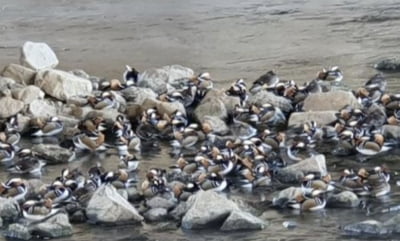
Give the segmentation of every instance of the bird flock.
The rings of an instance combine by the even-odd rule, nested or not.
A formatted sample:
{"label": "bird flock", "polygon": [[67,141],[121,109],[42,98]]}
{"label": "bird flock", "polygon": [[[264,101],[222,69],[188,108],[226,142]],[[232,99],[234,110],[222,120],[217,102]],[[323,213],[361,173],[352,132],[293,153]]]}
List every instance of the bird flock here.
{"label": "bird flock", "polygon": [[[182,81],[179,88],[158,95],[158,100],[164,102],[179,102],[184,106],[185,112],[177,110],[170,115],[161,112],[156,108],[143,109],[137,117],[129,119],[122,112],[113,123],[108,123],[100,116],[87,116],[80,121],[72,138],[64,141],[62,145],[79,153],[99,153],[115,149],[120,161],[118,170],[106,170],[96,162],[86,174],[78,169],[63,169],[60,174],[52,183],[46,184],[33,194],[26,180],[20,177],[13,177],[0,183],[0,196],[15,199],[20,204],[22,217],[27,220],[41,220],[61,210],[71,214],[84,208],[93,193],[102,185],[113,185],[118,189],[137,188],[141,201],[159,195],[178,201],[185,201],[198,190],[212,190],[223,192],[232,189],[251,191],[258,188],[272,187],[281,182],[276,174],[285,167],[301,162],[318,154],[339,155],[360,155],[368,159],[397,147],[398,139],[383,134],[382,125],[400,125],[400,94],[386,94],[387,82],[381,73],[373,76],[358,90],[353,91],[360,107],[343,106],[336,114],[337,118],[334,122],[322,126],[314,120],[298,126],[288,126],[288,120],[292,112],[302,112],[304,100],[311,94],[330,91],[341,83],[343,75],[338,66],[319,72],[315,79],[301,85],[292,80],[281,80],[274,71],[269,71],[255,80],[249,88],[244,79],[237,80],[221,94],[238,99],[237,104],[222,121],[229,127],[228,133],[218,133],[212,120],[199,121],[193,113],[214,86],[210,73],[202,73]],[[390,192],[390,172],[387,166],[383,165],[369,170],[365,168],[356,169],[345,169],[336,181],[328,174],[323,176],[319,173],[306,173],[297,183],[298,190],[293,196],[273,200],[273,206],[280,208],[293,208],[308,212],[325,208],[327,195],[345,190],[354,192],[358,196],[380,197]],[[30,149],[18,146],[22,135],[18,132],[18,118],[14,116],[5,120],[0,135],[0,161],[10,173],[38,175],[47,161]],[[140,73],[128,65],[122,80],[103,80],[95,85],[98,94],[86,97],[86,104],[96,110],[119,109],[119,103],[115,94],[124,89],[140,85]],[[159,142],[168,143],[176,160],[167,170],[156,167],[145,170],[144,180],[139,180],[132,175],[138,170],[140,163],[135,154],[147,145],[153,145]],[[58,136],[64,131],[64,123],[54,115],[49,118],[31,118],[29,135],[33,138]],[[293,108],[289,112],[269,103],[249,103],[249,96],[261,91],[269,92],[289,100]]]}

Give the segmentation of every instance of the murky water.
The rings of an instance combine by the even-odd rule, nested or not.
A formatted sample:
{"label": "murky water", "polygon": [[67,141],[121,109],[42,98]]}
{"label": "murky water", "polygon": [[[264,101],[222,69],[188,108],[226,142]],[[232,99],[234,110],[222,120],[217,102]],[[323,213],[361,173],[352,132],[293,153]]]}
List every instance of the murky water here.
{"label": "murky water", "polygon": [[[81,68],[94,75],[119,79],[126,63],[132,65],[140,70],[170,64],[181,64],[193,68],[196,72],[209,71],[221,86],[242,76],[249,82],[270,69],[275,69],[281,77],[302,82],[312,79],[322,67],[339,65],[345,74],[344,84],[354,89],[376,72],[372,67],[373,63],[385,57],[399,55],[400,43],[400,1],[380,0],[335,0],[331,1],[309,0],[270,1],[252,0],[248,1],[230,0],[214,1],[210,0],[198,1],[153,1],[123,0],[105,1],[85,0],[81,1],[67,0],[56,1],[48,0],[20,0],[10,1],[0,0],[0,67],[12,62],[18,62],[19,48],[25,40],[45,41],[53,47],[59,57],[61,69]],[[161,231],[149,225],[139,228],[130,226],[102,227],[83,224],[74,226],[74,236],[62,240],[235,240],[342,240],[338,226],[354,221],[366,219],[365,213],[358,209],[327,209],[322,212],[301,215],[293,211],[268,210],[261,216],[271,223],[265,230],[257,232],[241,232],[225,234],[215,231],[185,232],[178,230]],[[169,150],[167,146],[159,151],[142,153],[141,171],[154,166],[168,167],[173,161],[168,154]],[[334,173],[348,166],[373,166],[381,162],[380,158],[361,164],[355,161],[355,156],[343,159],[328,157],[329,169]],[[88,156],[69,164],[69,166],[87,168],[99,161],[107,168],[116,168],[116,159]],[[374,205],[389,205],[400,200],[398,187],[393,186],[392,194]],[[50,182],[64,166],[47,166],[42,180]],[[390,91],[400,91],[399,74],[388,74]],[[284,220],[293,220],[299,223],[298,229],[288,230],[281,225]],[[400,170],[399,156],[393,155],[389,166],[393,171]],[[261,192],[244,198],[255,201],[270,194]],[[9,175],[0,169],[1,181]],[[385,216],[378,215],[377,219],[384,220]]]}

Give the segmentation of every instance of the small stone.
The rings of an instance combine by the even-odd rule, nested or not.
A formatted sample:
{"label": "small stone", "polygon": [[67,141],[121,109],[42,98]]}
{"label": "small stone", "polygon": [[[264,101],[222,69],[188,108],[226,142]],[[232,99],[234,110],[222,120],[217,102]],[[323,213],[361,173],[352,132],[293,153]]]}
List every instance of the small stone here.
{"label": "small stone", "polygon": [[12,116],[15,115],[22,110],[24,106],[24,102],[17,100],[14,99],[8,96],[6,97],[1,97],[0,100],[0,118],[2,118],[4,119]]}
{"label": "small stone", "polygon": [[35,100],[38,99],[43,99],[45,95],[45,94],[41,89],[36,86],[31,85],[20,89],[16,89],[12,90],[12,95],[15,99],[20,100],[24,102],[24,104],[29,104]]}
{"label": "small stone", "polygon": [[297,227],[297,223],[293,221],[284,221],[282,224],[285,228],[290,229],[295,228]]}
{"label": "small stone", "polygon": [[162,221],[166,219],[168,214],[167,210],[164,208],[152,208],[148,210],[148,211],[144,213],[144,217],[146,221],[155,222]]}
{"label": "small stone", "polygon": [[22,84],[25,85],[31,85],[33,84],[36,73],[35,71],[29,68],[27,68],[21,65],[11,63],[5,67],[1,75],[12,79],[16,81],[16,83]]}
{"label": "small stone", "polygon": [[382,128],[382,134],[384,135],[385,139],[399,139],[400,137],[400,126],[390,125],[383,125]]}
{"label": "small stone", "polygon": [[46,43],[36,42],[26,41],[22,47],[20,63],[23,65],[29,67],[35,70],[39,70],[47,68],[55,68],[59,62],[56,55],[50,47]]}
{"label": "small stone", "polygon": [[0,216],[3,220],[8,221],[12,221],[16,220],[19,217],[20,211],[18,202],[12,199],[9,199],[0,197]]}
{"label": "small stone", "polygon": [[37,153],[37,155],[44,159],[48,165],[52,165],[66,163],[73,161],[75,158],[75,152],[57,145],[51,144],[40,144],[38,145],[33,145],[32,150],[33,151]]}
{"label": "small stone", "polygon": [[304,101],[303,107],[304,111],[337,111],[341,109],[347,105],[353,108],[359,108],[361,107],[357,100],[352,92],[339,90],[337,91],[333,91],[321,93],[314,93],[309,95]]}
{"label": "small stone", "polygon": [[180,221],[182,218],[186,213],[189,210],[190,206],[185,202],[181,201],[169,214],[174,220]]}
{"label": "small stone", "polygon": [[357,207],[360,203],[360,201],[357,195],[350,191],[343,191],[343,192],[329,196],[327,200],[327,207],[340,208],[350,208]]}
{"label": "small stone", "polygon": [[252,214],[238,210],[234,210],[228,217],[225,221],[220,230],[224,231],[243,230],[261,230],[265,228],[265,222],[259,218],[252,215]]}

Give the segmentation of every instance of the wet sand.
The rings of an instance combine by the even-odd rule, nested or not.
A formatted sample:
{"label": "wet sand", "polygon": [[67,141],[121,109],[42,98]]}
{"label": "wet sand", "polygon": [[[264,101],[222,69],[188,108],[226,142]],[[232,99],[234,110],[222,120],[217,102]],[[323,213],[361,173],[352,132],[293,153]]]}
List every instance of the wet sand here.
{"label": "wet sand", "polygon": [[172,64],[181,64],[192,68],[196,71],[209,71],[215,79],[220,81],[237,79],[243,77],[250,81],[270,69],[274,69],[284,78],[307,81],[315,77],[315,73],[323,67],[339,65],[345,74],[345,81],[350,86],[357,86],[375,72],[371,65],[381,58],[398,54],[400,45],[399,25],[400,21],[400,2],[387,0],[381,1],[366,0],[361,2],[348,0],[320,1],[289,0],[284,3],[276,0],[265,2],[260,0],[246,1],[231,0],[213,1],[209,0],[201,1],[147,1],[127,0],[105,1],[86,0],[82,1],[64,0],[59,1],[45,0],[34,1],[28,0],[6,1],[0,8],[0,66],[18,61],[19,47],[27,40],[47,42],[56,51],[61,63],[59,68],[67,69],[81,68],[94,75],[112,78],[120,78],[126,63],[141,69]]}

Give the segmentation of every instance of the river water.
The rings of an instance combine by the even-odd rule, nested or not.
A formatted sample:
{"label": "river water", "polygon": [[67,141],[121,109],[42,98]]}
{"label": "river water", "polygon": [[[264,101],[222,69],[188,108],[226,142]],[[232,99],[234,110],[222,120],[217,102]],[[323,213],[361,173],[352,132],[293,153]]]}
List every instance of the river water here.
{"label": "river water", "polygon": [[[236,0],[171,1],[156,0],[152,1],[124,0],[103,1],[89,0],[76,1],[72,0],[16,0],[12,1],[0,0],[0,67],[12,62],[18,62],[19,48],[26,40],[47,42],[55,51],[60,61],[59,68],[67,70],[81,68],[91,74],[111,78],[120,78],[126,63],[135,66],[138,70],[172,64],[180,64],[193,68],[196,72],[209,71],[220,87],[242,76],[248,83],[272,68],[284,79],[293,79],[301,83],[313,79],[320,68],[338,65],[344,73],[344,84],[355,89],[376,72],[371,66],[384,57],[399,56],[400,44],[400,2],[387,0],[334,0],[330,1],[310,0],[267,1],[257,0],[242,1]],[[74,226],[74,236],[60,240],[255,240],[342,240],[338,226],[354,221],[367,219],[364,211],[357,209],[327,209],[321,212],[300,215],[293,211],[266,210],[261,216],[271,224],[264,230],[257,232],[222,233],[215,231],[185,232],[180,229],[161,231],[152,225],[136,228],[132,226],[102,227],[83,224]],[[159,151],[143,153],[140,157],[142,162],[140,167],[142,171],[154,166],[167,167],[174,161],[168,155],[168,146]],[[382,162],[380,158],[361,164],[355,161],[355,157],[341,159],[328,156],[329,169],[334,174],[346,167],[373,166]],[[90,155],[72,163],[68,166],[86,168],[100,160],[106,167],[114,168],[117,162]],[[400,201],[398,188],[393,184],[391,196],[375,201],[375,206],[389,205]],[[390,92],[400,91],[399,74],[385,73],[389,80]],[[44,182],[52,180],[64,166],[47,166],[43,178]],[[269,192],[260,192],[255,194],[240,197],[253,201],[269,198]],[[394,172],[400,170],[399,155],[391,155],[389,166]],[[299,223],[297,228],[288,231],[282,225],[282,221],[291,220]],[[7,179],[7,173],[0,169],[0,180]],[[384,221],[386,216],[378,215],[372,217]]]}

